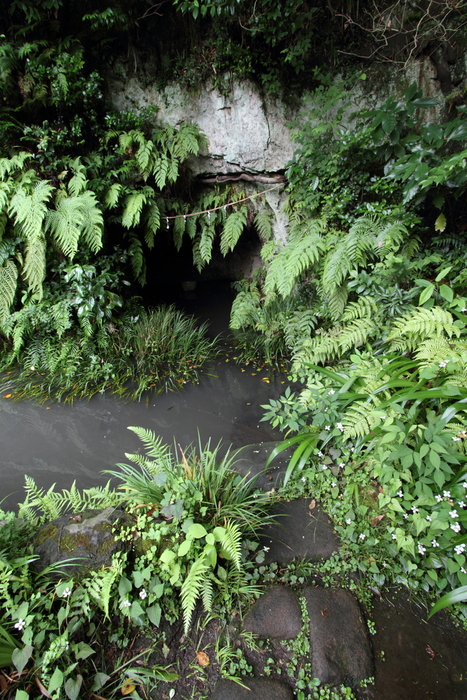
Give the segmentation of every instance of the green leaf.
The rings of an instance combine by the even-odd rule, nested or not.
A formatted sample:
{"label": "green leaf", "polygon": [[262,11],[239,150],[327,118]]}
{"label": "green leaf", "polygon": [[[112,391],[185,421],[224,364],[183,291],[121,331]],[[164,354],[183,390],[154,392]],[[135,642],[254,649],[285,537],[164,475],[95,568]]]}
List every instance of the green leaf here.
{"label": "green leaf", "polygon": [[94,676],[94,682],[92,688],[92,692],[95,692],[101,689],[107,682],[107,681],[112,677],[102,672],[97,672]]}
{"label": "green leaf", "polygon": [[167,564],[171,563],[176,557],[177,555],[171,550],[167,549],[161,554],[160,559],[160,561]]}
{"label": "green leaf", "polygon": [[51,694],[62,686],[64,678],[63,672],[57,667],[52,675],[48,688],[49,695]]}
{"label": "green leaf", "polygon": [[441,212],[438,216],[436,220],[434,225],[435,231],[439,231],[443,232],[445,230],[446,226],[447,223],[446,218],[443,212]]}
{"label": "green leaf", "polygon": [[192,538],[186,538],[180,545],[178,551],[178,556],[181,557],[185,556],[188,552],[192,546],[193,540]]}
{"label": "green leaf", "polygon": [[78,674],[76,679],[70,678],[66,681],[65,686],[65,691],[69,699],[70,700],[77,700],[80,692],[81,687],[83,680],[82,676]]}
{"label": "green leaf", "polygon": [[12,661],[19,675],[21,674],[27,663],[32,656],[33,648],[31,645],[27,644],[21,649],[15,649],[12,653]]}
{"label": "green leaf", "polygon": [[457,588],[441,597],[433,607],[428,615],[428,619],[434,614],[443,608],[454,604],[460,602],[467,601],[467,586],[463,586],[458,588]]}
{"label": "green leaf", "polygon": [[75,654],[75,656],[77,660],[81,659],[85,659],[94,654],[95,654],[95,650],[87,644],[83,642],[81,642],[78,646],[78,650]]}
{"label": "green leaf", "polygon": [[130,610],[130,615],[132,619],[139,618],[143,616],[144,616],[144,611],[138,601],[133,601]]}
{"label": "green leaf", "polygon": [[454,297],[454,293],[451,287],[447,286],[448,285],[443,284],[440,288],[439,292],[441,296],[449,302],[452,302]]}
{"label": "green leaf", "polygon": [[424,304],[432,295],[435,289],[434,285],[432,284],[431,284],[425,288],[421,293],[419,299],[419,304],[420,306]]}
{"label": "green leaf", "polygon": [[156,604],[147,608],[146,611],[149,619],[154,626],[159,627],[162,612],[160,604]]}
{"label": "green leaf", "polygon": [[204,537],[208,534],[207,531],[203,525],[198,523],[193,523],[188,530],[187,535],[188,538],[200,539],[200,538]]}
{"label": "green leaf", "polygon": [[442,269],[438,274],[435,279],[435,282],[438,282],[445,278],[452,268],[454,266],[449,266],[447,267]]}
{"label": "green leaf", "polygon": [[16,700],[29,700],[29,695],[26,691],[20,690],[16,690],[15,699]]}

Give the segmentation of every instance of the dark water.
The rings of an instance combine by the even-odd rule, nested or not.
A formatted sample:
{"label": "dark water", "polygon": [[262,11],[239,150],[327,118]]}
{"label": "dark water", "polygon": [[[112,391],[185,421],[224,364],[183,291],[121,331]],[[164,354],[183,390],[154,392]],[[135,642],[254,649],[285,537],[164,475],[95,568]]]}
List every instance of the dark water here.
{"label": "dark water", "polygon": [[[32,476],[40,487],[48,488],[54,483],[60,488],[69,488],[74,480],[80,488],[106,483],[108,478],[100,472],[125,461],[125,452],[137,451],[143,444],[127,426],[141,426],[152,430],[172,445],[174,439],[183,447],[198,440],[198,432],[203,443],[210,438],[213,445],[221,439],[226,446],[231,443],[236,446],[279,438],[259,420],[263,413],[261,406],[283,389],[280,378],[265,382],[268,374],[237,366],[227,351],[210,366],[199,386],[190,385],[178,394],[168,393],[153,397],[147,402],[126,403],[106,394],[70,405],[49,402],[39,405],[24,401],[16,403],[0,398],[0,499],[7,497],[2,507],[13,507],[24,498],[24,474]],[[231,293],[229,284],[206,284],[201,290],[178,298],[178,305],[210,323],[210,334],[227,333]]]}

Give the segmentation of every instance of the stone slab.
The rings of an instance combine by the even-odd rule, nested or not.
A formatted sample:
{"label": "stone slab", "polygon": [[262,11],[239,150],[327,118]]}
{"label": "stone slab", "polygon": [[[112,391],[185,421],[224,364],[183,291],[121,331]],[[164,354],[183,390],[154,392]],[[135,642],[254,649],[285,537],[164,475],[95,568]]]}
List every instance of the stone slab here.
{"label": "stone slab", "polygon": [[256,484],[257,488],[268,491],[277,486],[283,478],[292,454],[291,449],[283,451],[273,459],[267,470],[265,468],[266,463],[273,449],[280,443],[271,441],[253,444],[244,446],[238,452],[238,456],[233,468],[242,476],[249,475],[250,478],[257,477]]}
{"label": "stone slab", "polygon": [[212,696],[212,700],[253,700],[293,700],[294,695],[292,689],[283,683],[275,680],[267,679],[260,679],[242,678],[241,681],[247,688],[242,687],[237,683],[231,680],[223,679],[217,682]]}
{"label": "stone slab", "polygon": [[348,590],[307,587],[302,590],[307,602],[307,608],[310,619],[310,637],[313,673],[321,682],[331,684],[346,684],[373,676],[373,659],[366,627],[355,597]]}
{"label": "stone slab", "polygon": [[277,522],[263,530],[260,540],[261,546],[266,548],[265,565],[275,562],[282,564],[287,564],[297,557],[309,560],[328,559],[339,549],[339,541],[333,529],[332,523],[328,516],[317,506],[310,508],[315,502],[311,499],[298,499],[293,501],[280,503],[272,509],[271,513],[277,516]]}
{"label": "stone slab", "polygon": [[244,620],[244,631],[252,633],[256,636],[263,639],[293,639],[299,634],[302,624],[300,604],[294,591],[285,586],[277,585],[269,588],[253,605]]}

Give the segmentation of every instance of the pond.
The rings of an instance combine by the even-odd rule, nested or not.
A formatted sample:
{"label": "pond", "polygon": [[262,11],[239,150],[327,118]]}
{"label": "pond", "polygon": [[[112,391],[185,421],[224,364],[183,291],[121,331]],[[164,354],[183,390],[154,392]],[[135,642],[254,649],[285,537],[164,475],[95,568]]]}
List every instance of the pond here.
{"label": "pond", "polygon": [[[99,395],[88,401],[78,401],[71,405],[48,402],[41,405],[25,401],[16,403],[0,397],[0,473],[3,507],[11,508],[24,499],[24,474],[31,476],[40,487],[47,488],[56,483],[58,489],[69,488],[75,479],[79,488],[105,484],[108,478],[101,472],[125,461],[125,452],[133,452],[141,448],[141,441],[127,426],[140,426],[152,430],[170,444],[175,440],[183,447],[200,439],[203,444],[210,438],[213,446],[221,440],[227,446],[232,443],[234,447],[280,438],[266,424],[259,422],[263,412],[260,405],[281,393],[283,378],[270,378],[266,372],[259,373],[250,368],[237,366],[227,348],[216,361],[210,364],[199,385],[187,385],[179,394],[171,392],[150,397],[146,401],[126,403],[108,394]],[[225,283],[205,283],[201,290],[178,298],[178,306],[210,323],[210,334],[227,333],[231,293],[229,285]]]}

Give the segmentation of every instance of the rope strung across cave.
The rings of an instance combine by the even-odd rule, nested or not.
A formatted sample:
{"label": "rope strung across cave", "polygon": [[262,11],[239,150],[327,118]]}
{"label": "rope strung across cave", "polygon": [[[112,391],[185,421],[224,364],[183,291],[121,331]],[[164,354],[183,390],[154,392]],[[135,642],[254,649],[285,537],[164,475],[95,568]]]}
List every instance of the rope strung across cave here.
{"label": "rope strung across cave", "polygon": [[205,213],[209,214],[214,211],[222,209],[227,210],[228,207],[254,198],[278,188],[279,187],[284,186],[284,181],[265,190],[248,196],[235,201],[229,202],[223,205],[217,206],[210,209],[189,213],[173,215],[164,217],[167,223],[167,228],[169,228],[169,220],[174,219],[181,218],[183,217],[186,221],[186,218],[200,215]]}

